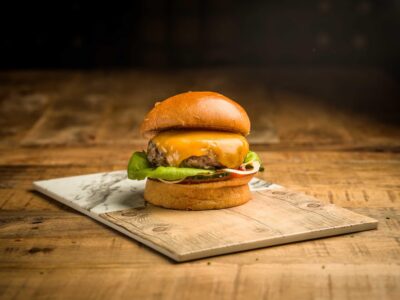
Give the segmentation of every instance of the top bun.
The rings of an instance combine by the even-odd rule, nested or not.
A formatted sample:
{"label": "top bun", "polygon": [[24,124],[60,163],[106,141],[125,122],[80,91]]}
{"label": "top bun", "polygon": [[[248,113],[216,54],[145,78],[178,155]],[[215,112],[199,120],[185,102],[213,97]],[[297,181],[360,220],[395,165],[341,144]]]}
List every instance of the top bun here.
{"label": "top bun", "polygon": [[220,94],[213,92],[185,92],[171,97],[161,102],[157,102],[153,108],[146,116],[141,126],[140,130],[142,135],[148,138],[152,137],[161,131],[172,129],[190,128],[197,129],[219,130],[226,131],[248,135],[250,131],[250,121],[246,112],[238,103]]}

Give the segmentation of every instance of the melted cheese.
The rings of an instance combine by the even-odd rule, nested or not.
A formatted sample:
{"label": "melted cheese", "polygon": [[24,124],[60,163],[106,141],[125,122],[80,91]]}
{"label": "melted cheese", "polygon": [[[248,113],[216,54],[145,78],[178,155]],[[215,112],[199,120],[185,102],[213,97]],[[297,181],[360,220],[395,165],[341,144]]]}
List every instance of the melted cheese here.
{"label": "melted cheese", "polygon": [[220,163],[228,168],[238,168],[244,159],[249,150],[249,146],[246,138],[239,134],[225,132],[211,131],[198,131],[176,130],[162,132],[152,139],[158,149],[166,154],[166,158],[170,166],[179,166],[182,161],[192,156],[201,156],[205,155],[210,156],[215,156]]}

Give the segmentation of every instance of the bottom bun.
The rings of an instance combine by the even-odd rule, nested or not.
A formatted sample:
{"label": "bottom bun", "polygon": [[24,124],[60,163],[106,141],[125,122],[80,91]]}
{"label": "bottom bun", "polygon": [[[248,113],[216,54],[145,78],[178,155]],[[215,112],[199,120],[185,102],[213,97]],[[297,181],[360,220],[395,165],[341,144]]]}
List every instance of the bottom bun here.
{"label": "bottom bun", "polygon": [[204,210],[228,208],[246,203],[251,199],[251,195],[248,183],[254,175],[249,175],[238,178],[215,182],[192,184],[173,184],[165,183],[152,179],[147,179],[144,195],[145,200],[152,204],[167,208],[183,210]]}

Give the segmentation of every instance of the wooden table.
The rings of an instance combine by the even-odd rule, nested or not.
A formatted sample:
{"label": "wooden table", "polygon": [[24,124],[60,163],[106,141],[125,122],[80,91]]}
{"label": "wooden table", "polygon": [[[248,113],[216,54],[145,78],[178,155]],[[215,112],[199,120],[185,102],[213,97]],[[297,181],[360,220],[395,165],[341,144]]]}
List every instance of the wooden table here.
{"label": "wooden table", "polygon": [[[0,299],[114,299],[118,298],[165,299],[400,299],[400,128],[398,121],[399,86],[387,72],[375,69],[318,69],[215,70],[80,72],[22,71],[0,73],[0,167]],[[326,202],[334,203],[380,220],[378,230],[251,251],[178,264],[142,245],[30,189],[33,180],[123,169],[132,151],[143,148],[146,142],[136,131],[145,113],[155,101],[186,90],[217,90],[241,102],[251,116],[253,128],[249,141],[266,163],[266,172],[260,175],[264,179],[313,195]]]}

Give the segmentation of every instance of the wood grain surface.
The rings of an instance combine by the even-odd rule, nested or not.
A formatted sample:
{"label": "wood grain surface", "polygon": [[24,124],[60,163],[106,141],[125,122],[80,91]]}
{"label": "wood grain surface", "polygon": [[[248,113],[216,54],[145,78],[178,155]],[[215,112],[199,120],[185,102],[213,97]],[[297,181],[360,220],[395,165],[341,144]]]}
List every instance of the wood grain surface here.
{"label": "wood grain surface", "polygon": [[[252,71],[248,70],[155,71],[81,72],[26,71],[0,73],[0,299],[110,299],[114,298],[169,299],[394,299],[400,298],[400,132],[392,99],[400,97],[398,85],[388,72],[372,69],[321,69],[308,70],[277,69]],[[267,167],[261,178],[316,197],[325,203],[333,203],[379,220],[378,230],[226,255],[182,264],[176,264],[146,247],[124,237],[54,201],[31,190],[32,181],[57,177],[123,169],[132,151],[141,149],[146,145],[136,131],[144,113],[155,101],[181,91],[201,89],[216,90],[238,100],[248,111],[252,120],[251,147],[261,154]],[[379,106],[367,107],[371,101]]]}
{"label": "wood grain surface", "polygon": [[313,239],[373,229],[377,229],[377,220],[364,216],[331,204],[324,204],[313,197],[283,188],[252,192],[252,200],[244,205],[227,209],[210,211],[195,211],[191,212],[168,210],[148,204],[145,208],[107,212],[99,216],[146,241],[156,249],[177,261],[184,261],[257,248],[261,248],[293,242]]}

